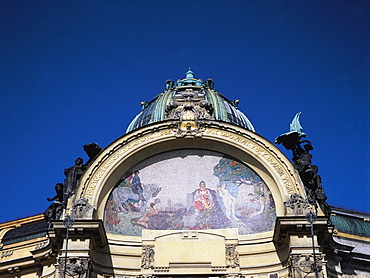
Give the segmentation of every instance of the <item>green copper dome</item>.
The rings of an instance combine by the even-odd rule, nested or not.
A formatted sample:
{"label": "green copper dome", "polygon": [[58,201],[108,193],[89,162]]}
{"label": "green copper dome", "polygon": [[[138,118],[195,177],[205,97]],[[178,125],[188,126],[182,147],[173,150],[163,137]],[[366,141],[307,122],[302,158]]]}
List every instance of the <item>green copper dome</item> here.
{"label": "green copper dome", "polygon": [[[238,101],[231,101],[218,92],[214,90],[214,84],[211,79],[204,81],[194,78],[194,74],[190,69],[186,74],[186,78],[175,81],[167,81],[163,92],[157,96],[150,102],[142,102],[142,110],[133,120],[127,128],[127,132],[131,131],[152,123],[162,121],[168,119],[179,117],[182,111],[191,110],[201,118],[212,120],[227,122],[234,124],[252,131],[255,131],[253,126],[249,120],[237,107]],[[198,108],[194,107],[194,103],[198,103]]]}

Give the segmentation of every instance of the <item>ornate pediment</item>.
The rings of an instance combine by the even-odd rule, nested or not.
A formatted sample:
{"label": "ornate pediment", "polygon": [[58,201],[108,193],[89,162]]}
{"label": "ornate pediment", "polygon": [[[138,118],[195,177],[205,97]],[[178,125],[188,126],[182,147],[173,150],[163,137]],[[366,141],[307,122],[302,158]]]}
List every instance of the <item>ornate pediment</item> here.
{"label": "ornate pediment", "polygon": [[168,104],[165,111],[167,118],[177,120],[178,124],[177,129],[178,136],[182,137],[188,134],[196,136],[201,136],[201,121],[205,119],[212,119],[213,109],[212,104],[205,99],[205,93],[201,90],[189,88],[185,88],[180,90],[176,91],[172,101]]}

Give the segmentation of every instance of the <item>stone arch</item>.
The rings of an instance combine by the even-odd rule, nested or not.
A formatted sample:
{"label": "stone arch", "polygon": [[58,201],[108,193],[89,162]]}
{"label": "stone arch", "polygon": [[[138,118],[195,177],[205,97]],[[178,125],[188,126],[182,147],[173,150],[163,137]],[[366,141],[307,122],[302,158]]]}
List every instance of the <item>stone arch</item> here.
{"label": "stone arch", "polygon": [[288,201],[290,196],[295,193],[305,196],[305,190],[291,163],[277,147],[267,140],[255,133],[227,123],[220,125],[213,124],[205,125],[200,137],[188,136],[178,138],[172,124],[167,122],[162,122],[135,130],[121,137],[105,148],[88,169],[81,180],[80,186],[76,194],[75,201],[79,198],[87,198],[92,206],[96,208],[96,217],[104,219],[104,208],[109,194],[123,173],[144,159],[163,152],[181,149],[202,149],[215,151],[232,156],[249,166],[266,182],[275,200],[277,216],[282,216],[286,214],[284,203]]}

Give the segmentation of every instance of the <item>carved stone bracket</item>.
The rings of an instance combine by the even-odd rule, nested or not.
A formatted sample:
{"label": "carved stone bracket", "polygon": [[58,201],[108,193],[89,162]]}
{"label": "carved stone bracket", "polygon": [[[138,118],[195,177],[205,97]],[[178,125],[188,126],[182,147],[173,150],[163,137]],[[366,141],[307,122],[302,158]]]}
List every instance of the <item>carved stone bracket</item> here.
{"label": "carved stone bracket", "polygon": [[236,251],[237,245],[235,244],[230,244],[226,245],[226,250],[225,248],[226,253],[227,267],[229,267],[234,268],[239,266],[239,254],[237,250]]}
{"label": "carved stone bracket", "polygon": [[[290,262],[292,274],[292,277],[301,278],[305,277],[310,273],[314,273],[315,269],[314,268],[314,264],[313,255],[291,255]],[[322,269],[322,263],[323,259],[322,255],[316,255],[316,261],[318,277],[323,278],[324,276]]]}
{"label": "carved stone bracket", "polygon": [[58,259],[59,267],[59,272],[62,278],[63,277],[65,272],[66,276],[64,277],[75,277],[82,278],[87,277],[86,275],[88,271],[89,267],[89,263],[90,261],[88,258],[71,257],[67,258],[67,262],[66,263],[65,258],[60,258]]}
{"label": "carved stone bracket", "polygon": [[293,193],[295,194],[290,195],[290,200],[284,203],[286,208],[288,208],[292,210],[294,215],[305,215],[308,211],[308,210],[311,206],[308,201],[308,200],[304,198],[298,193]]}
{"label": "carved stone bracket", "polygon": [[143,246],[142,253],[141,267],[144,269],[153,269],[154,267],[153,263],[154,261],[154,254],[155,254],[154,250],[154,246]]}

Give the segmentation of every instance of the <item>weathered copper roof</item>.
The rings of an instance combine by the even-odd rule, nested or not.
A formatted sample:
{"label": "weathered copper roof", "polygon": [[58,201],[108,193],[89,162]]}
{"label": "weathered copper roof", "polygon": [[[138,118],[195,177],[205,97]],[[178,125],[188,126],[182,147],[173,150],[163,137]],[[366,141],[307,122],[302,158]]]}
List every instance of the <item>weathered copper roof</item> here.
{"label": "weathered copper roof", "polygon": [[340,215],[332,215],[331,214],[330,219],[335,228],[336,229],[340,232],[359,236],[368,237],[370,238],[370,222],[363,219],[348,216]]}
{"label": "weathered copper roof", "polygon": [[238,101],[231,101],[216,91],[214,89],[214,84],[211,79],[204,81],[194,78],[194,74],[190,69],[186,74],[186,78],[178,80],[177,82],[171,81],[167,81],[163,92],[157,96],[150,103],[143,102],[142,105],[143,110],[134,118],[127,129],[128,132],[146,125],[167,119],[165,111],[168,104],[173,101],[176,93],[181,90],[192,89],[199,91],[205,99],[207,101],[211,104],[214,110],[212,116],[213,120],[228,122],[242,127],[252,131],[255,131],[253,126],[247,117],[237,108]]}

